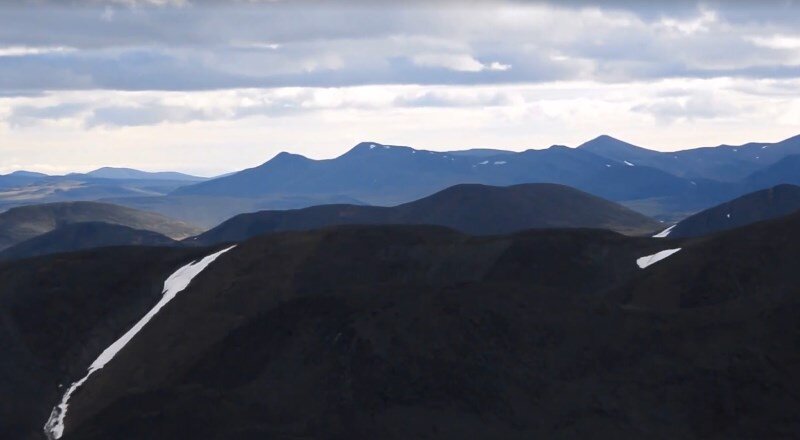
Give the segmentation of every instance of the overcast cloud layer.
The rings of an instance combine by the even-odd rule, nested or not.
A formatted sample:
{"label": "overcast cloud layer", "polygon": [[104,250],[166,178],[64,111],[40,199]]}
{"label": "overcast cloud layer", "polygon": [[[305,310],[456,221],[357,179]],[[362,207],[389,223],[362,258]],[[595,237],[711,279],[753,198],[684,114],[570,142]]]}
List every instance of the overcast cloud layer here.
{"label": "overcast cloud layer", "polygon": [[263,2],[120,1],[1,3],[0,9],[0,172],[21,168],[55,172],[83,170],[102,165],[123,165],[209,174],[258,164],[283,149],[318,157],[335,156],[362,139],[440,149],[468,147],[541,148],[553,143],[575,144],[605,132],[651,148],[670,149],[758,140],[772,141],[800,133],[800,7],[795,1],[702,3],[675,2],[646,6],[636,2],[546,4],[510,2],[439,3],[436,8],[413,2],[402,7],[388,3]]}

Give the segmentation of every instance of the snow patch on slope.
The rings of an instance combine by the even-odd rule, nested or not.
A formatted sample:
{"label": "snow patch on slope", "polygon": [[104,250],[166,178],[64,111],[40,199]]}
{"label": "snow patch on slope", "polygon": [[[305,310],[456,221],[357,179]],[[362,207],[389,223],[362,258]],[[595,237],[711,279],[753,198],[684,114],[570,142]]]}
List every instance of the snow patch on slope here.
{"label": "snow patch on slope", "polygon": [[651,265],[656,263],[664,259],[681,250],[683,248],[677,248],[675,249],[669,249],[661,251],[655,254],[638,258],[636,262],[640,269],[644,269]]}
{"label": "snow patch on slope", "polygon": [[671,233],[672,229],[676,227],[678,225],[673,225],[669,227],[658,233],[654,235],[653,234],[653,238],[665,238]]}
{"label": "snow patch on slope", "polygon": [[158,312],[180,292],[184,290],[195,277],[222,254],[234,248],[234,245],[182,267],[172,274],[165,282],[162,297],[154,307],[121,337],[103,351],[89,367],[86,375],[78,381],[72,383],[63,396],[59,404],[53,408],[51,414],[44,427],[45,434],[50,439],[59,439],[63,434],[69,400],[74,392],[87,381],[92,374],[106,365]]}

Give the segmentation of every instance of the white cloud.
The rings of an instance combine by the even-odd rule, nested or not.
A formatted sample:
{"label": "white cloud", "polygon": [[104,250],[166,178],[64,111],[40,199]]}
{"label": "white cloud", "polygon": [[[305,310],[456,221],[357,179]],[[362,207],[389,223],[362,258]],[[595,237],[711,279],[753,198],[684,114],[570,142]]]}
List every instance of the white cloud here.
{"label": "white cloud", "polygon": [[428,67],[438,67],[463,72],[479,72],[485,69],[486,66],[471,56],[463,54],[421,54],[413,56],[412,60],[416,65]]}
{"label": "white cloud", "polygon": [[75,48],[59,46],[31,47],[32,46],[7,46],[3,47],[0,47],[0,57],[20,57],[24,56],[57,53],[66,53],[75,51]]}
{"label": "white cloud", "polygon": [[428,67],[438,67],[460,72],[479,72],[487,70],[496,71],[505,71],[510,69],[511,65],[498,62],[492,62],[487,65],[479,61],[470,55],[464,54],[432,53],[423,53],[425,54],[413,55],[412,60],[416,65]]}
{"label": "white cloud", "polygon": [[663,18],[660,22],[660,25],[666,28],[678,31],[682,33],[691,35],[700,32],[709,32],[711,26],[718,21],[717,13],[713,10],[701,9],[698,14],[698,15],[690,19]]}
{"label": "white cloud", "polygon": [[749,39],[757,45],[763,47],[774,49],[781,49],[796,50],[800,49],[800,36],[776,35],[767,37],[759,36],[750,37]]}
{"label": "white cloud", "polygon": [[487,70],[500,71],[505,71],[510,70],[512,66],[509,64],[505,64],[498,62],[492,62],[487,68],[489,69]]}

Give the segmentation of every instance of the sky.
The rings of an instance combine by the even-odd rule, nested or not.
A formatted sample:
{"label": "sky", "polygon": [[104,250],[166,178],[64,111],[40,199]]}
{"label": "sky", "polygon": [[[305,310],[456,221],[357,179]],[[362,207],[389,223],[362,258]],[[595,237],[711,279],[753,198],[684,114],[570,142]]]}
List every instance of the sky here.
{"label": "sky", "polygon": [[0,173],[23,169],[56,174],[122,165],[152,171],[173,170],[208,176],[254,166],[285,150],[319,159],[338,156],[362,140],[436,150],[499,148],[519,151],[557,144],[575,146],[604,133],[648,148],[666,151],[703,146],[779,141],[800,132],[800,0],[703,2],[569,1],[556,3],[509,1],[398,2],[147,0],[76,0],[0,1]]}

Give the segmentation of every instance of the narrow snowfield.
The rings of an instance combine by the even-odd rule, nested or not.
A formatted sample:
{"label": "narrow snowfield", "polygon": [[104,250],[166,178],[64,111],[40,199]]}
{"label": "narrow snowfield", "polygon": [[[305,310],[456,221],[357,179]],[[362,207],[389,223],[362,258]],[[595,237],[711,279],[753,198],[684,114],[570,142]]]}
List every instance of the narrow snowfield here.
{"label": "narrow snowfield", "polygon": [[681,250],[683,248],[678,248],[674,249],[669,249],[661,251],[655,254],[643,257],[637,259],[636,264],[642,269],[644,269],[651,265],[656,263],[664,259]]}
{"label": "narrow snowfield", "polygon": [[672,230],[677,225],[673,225],[655,235],[653,235],[653,238],[665,238],[670,234]]}
{"label": "narrow snowfield", "polygon": [[126,333],[104,350],[90,366],[85,376],[71,385],[63,396],[60,403],[54,407],[44,427],[45,435],[51,440],[58,439],[63,435],[65,419],[71,395],[96,371],[103,368],[158,312],[180,292],[184,290],[195,277],[222,254],[234,248],[235,245],[205,257],[199,261],[182,267],[172,274],[165,282],[162,297],[156,305],[130,329]]}

